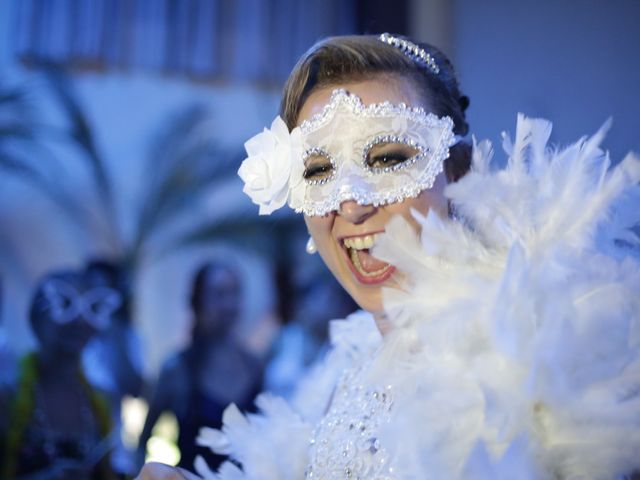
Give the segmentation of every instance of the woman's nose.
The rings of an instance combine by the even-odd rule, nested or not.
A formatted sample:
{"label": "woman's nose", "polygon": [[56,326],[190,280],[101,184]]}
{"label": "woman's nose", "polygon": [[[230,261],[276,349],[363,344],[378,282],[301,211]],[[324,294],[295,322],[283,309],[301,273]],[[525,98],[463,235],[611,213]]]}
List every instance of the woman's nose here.
{"label": "woman's nose", "polygon": [[356,202],[352,200],[348,200],[341,203],[337,213],[347,221],[356,225],[364,222],[373,215],[377,211],[377,207],[370,204],[364,205],[360,205]]}

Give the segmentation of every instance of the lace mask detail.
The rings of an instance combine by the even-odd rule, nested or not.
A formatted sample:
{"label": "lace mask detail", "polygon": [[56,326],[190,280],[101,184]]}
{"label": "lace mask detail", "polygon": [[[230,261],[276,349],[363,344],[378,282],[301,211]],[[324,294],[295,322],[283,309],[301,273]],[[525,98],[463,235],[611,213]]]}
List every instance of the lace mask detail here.
{"label": "lace mask detail", "polygon": [[431,188],[437,175],[443,171],[443,162],[449,155],[449,147],[454,143],[453,122],[449,117],[440,118],[419,108],[411,108],[404,104],[394,105],[388,102],[365,106],[357,96],[340,89],[333,92],[330,102],[321,112],[300,125],[305,149],[302,160],[305,166],[303,182],[298,182],[291,199],[303,199],[299,202],[289,201],[289,205],[297,211],[313,216],[322,215],[338,209],[341,202],[354,199],[359,204],[383,205],[415,197],[423,190]]}
{"label": "lace mask detail", "polygon": [[361,204],[383,205],[416,197],[420,192],[433,186],[435,179],[443,170],[443,162],[449,155],[449,147],[455,143],[452,120],[448,117],[439,118],[421,108],[387,102],[365,106],[359,98],[343,89],[333,91],[330,101],[321,112],[289,132],[285,123],[277,116],[270,127],[244,143],[248,155],[237,172],[245,184],[243,190],[260,208],[260,214],[269,214],[287,204],[296,211],[311,216],[321,216],[338,209],[341,202],[352,199]]}

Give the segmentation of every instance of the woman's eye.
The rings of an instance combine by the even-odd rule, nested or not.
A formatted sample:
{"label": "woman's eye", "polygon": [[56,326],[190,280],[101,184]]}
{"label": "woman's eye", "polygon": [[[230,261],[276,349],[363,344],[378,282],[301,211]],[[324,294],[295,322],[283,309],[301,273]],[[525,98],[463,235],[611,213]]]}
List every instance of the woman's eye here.
{"label": "woman's eye", "polygon": [[331,174],[333,170],[333,166],[329,163],[324,164],[310,165],[306,167],[304,171],[303,176],[306,180],[318,180],[328,178]]}
{"label": "woman's eye", "polygon": [[376,155],[368,158],[367,164],[373,168],[382,168],[394,166],[401,163],[405,161],[409,158],[407,155],[400,152],[390,152]]}
{"label": "woman's eye", "polygon": [[387,169],[398,168],[406,162],[413,159],[422,152],[419,148],[407,144],[399,143],[380,142],[374,144],[369,148],[365,157],[366,166],[377,171]]}
{"label": "woman's eye", "polygon": [[303,174],[304,179],[313,183],[326,181],[332,177],[334,170],[334,166],[330,156],[326,152],[316,149],[311,151],[307,152],[304,159],[305,167]]}

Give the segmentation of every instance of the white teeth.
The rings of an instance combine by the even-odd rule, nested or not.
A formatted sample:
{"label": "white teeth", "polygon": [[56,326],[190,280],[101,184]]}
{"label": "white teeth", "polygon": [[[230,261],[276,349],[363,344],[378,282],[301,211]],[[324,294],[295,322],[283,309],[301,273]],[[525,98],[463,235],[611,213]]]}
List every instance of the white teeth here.
{"label": "white teeth", "polygon": [[361,264],[357,251],[362,250],[369,249],[373,247],[379,234],[372,234],[358,237],[352,237],[344,239],[343,244],[349,251],[349,255],[352,263],[358,272],[365,277],[377,277],[385,273],[391,266],[388,264],[377,270],[370,272],[366,271]]}
{"label": "white teeth", "polygon": [[388,264],[377,270],[372,272],[368,272],[364,270],[361,264],[357,253],[355,249],[351,249],[350,256],[352,262],[360,274],[366,277],[375,277],[381,275],[387,271],[391,267],[392,266]]}
{"label": "white teeth", "polygon": [[351,237],[344,240],[344,245],[348,248],[358,250],[368,249],[372,248],[375,242],[378,235],[377,234],[373,234],[360,237]]}

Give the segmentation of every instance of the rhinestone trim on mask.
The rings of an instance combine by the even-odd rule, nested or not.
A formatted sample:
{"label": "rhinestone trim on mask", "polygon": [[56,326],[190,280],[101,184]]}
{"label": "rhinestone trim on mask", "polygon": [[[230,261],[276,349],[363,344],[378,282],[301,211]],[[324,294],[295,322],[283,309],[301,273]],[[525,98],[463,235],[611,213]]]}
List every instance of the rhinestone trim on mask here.
{"label": "rhinestone trim on mask", "polygon": [[327,177],[320,179],[304,179],[307,184],[312,186],[323,185],[335,178],[336,174],[336,163],[334,157],[325,150],[319,147],[315,147],[305,151],[302,160],[304,164],[308,158],[315,155],[325,157],[329,160],[332,168],[331,173]]}
{"label": "rhinestone trim on mask", "polygon": [[364,105],[359,97],[350,93],[344,89],[337,89],[332,92],[329,103],[323,107],[322,111],[318,113],[309,119],[302,122],[303,123],[299,126],[304,136],[325,125],[332,118],[335,111],[339,105],[346,105],[352,113],[362,117],[403,116],[416,122],[428,126],[435,125],[443,121],[447,121],[453,128],[453,123],[449,117],[443,117],[441,118],[430,112],[428,114],[423,107],[409,107],[405,103],[393,104],[388,101],[376,104]]}
{"label": "rhinestone trim on mask", "polygon": [[[417,160],[423,158],[430,152],[430,148],[422,146],[413,140],[399,136],[393,135],[379,135],[366,144],[362,156],[362,162],[365,169],[374,174],[383,173],[393,173],[413,165]],[[369,155],[374,146],[381,144],[393,144],[404,144],[418,150],[418,153],[398,164],[388,167],[379,168],[370,166],[367,161]]]}

